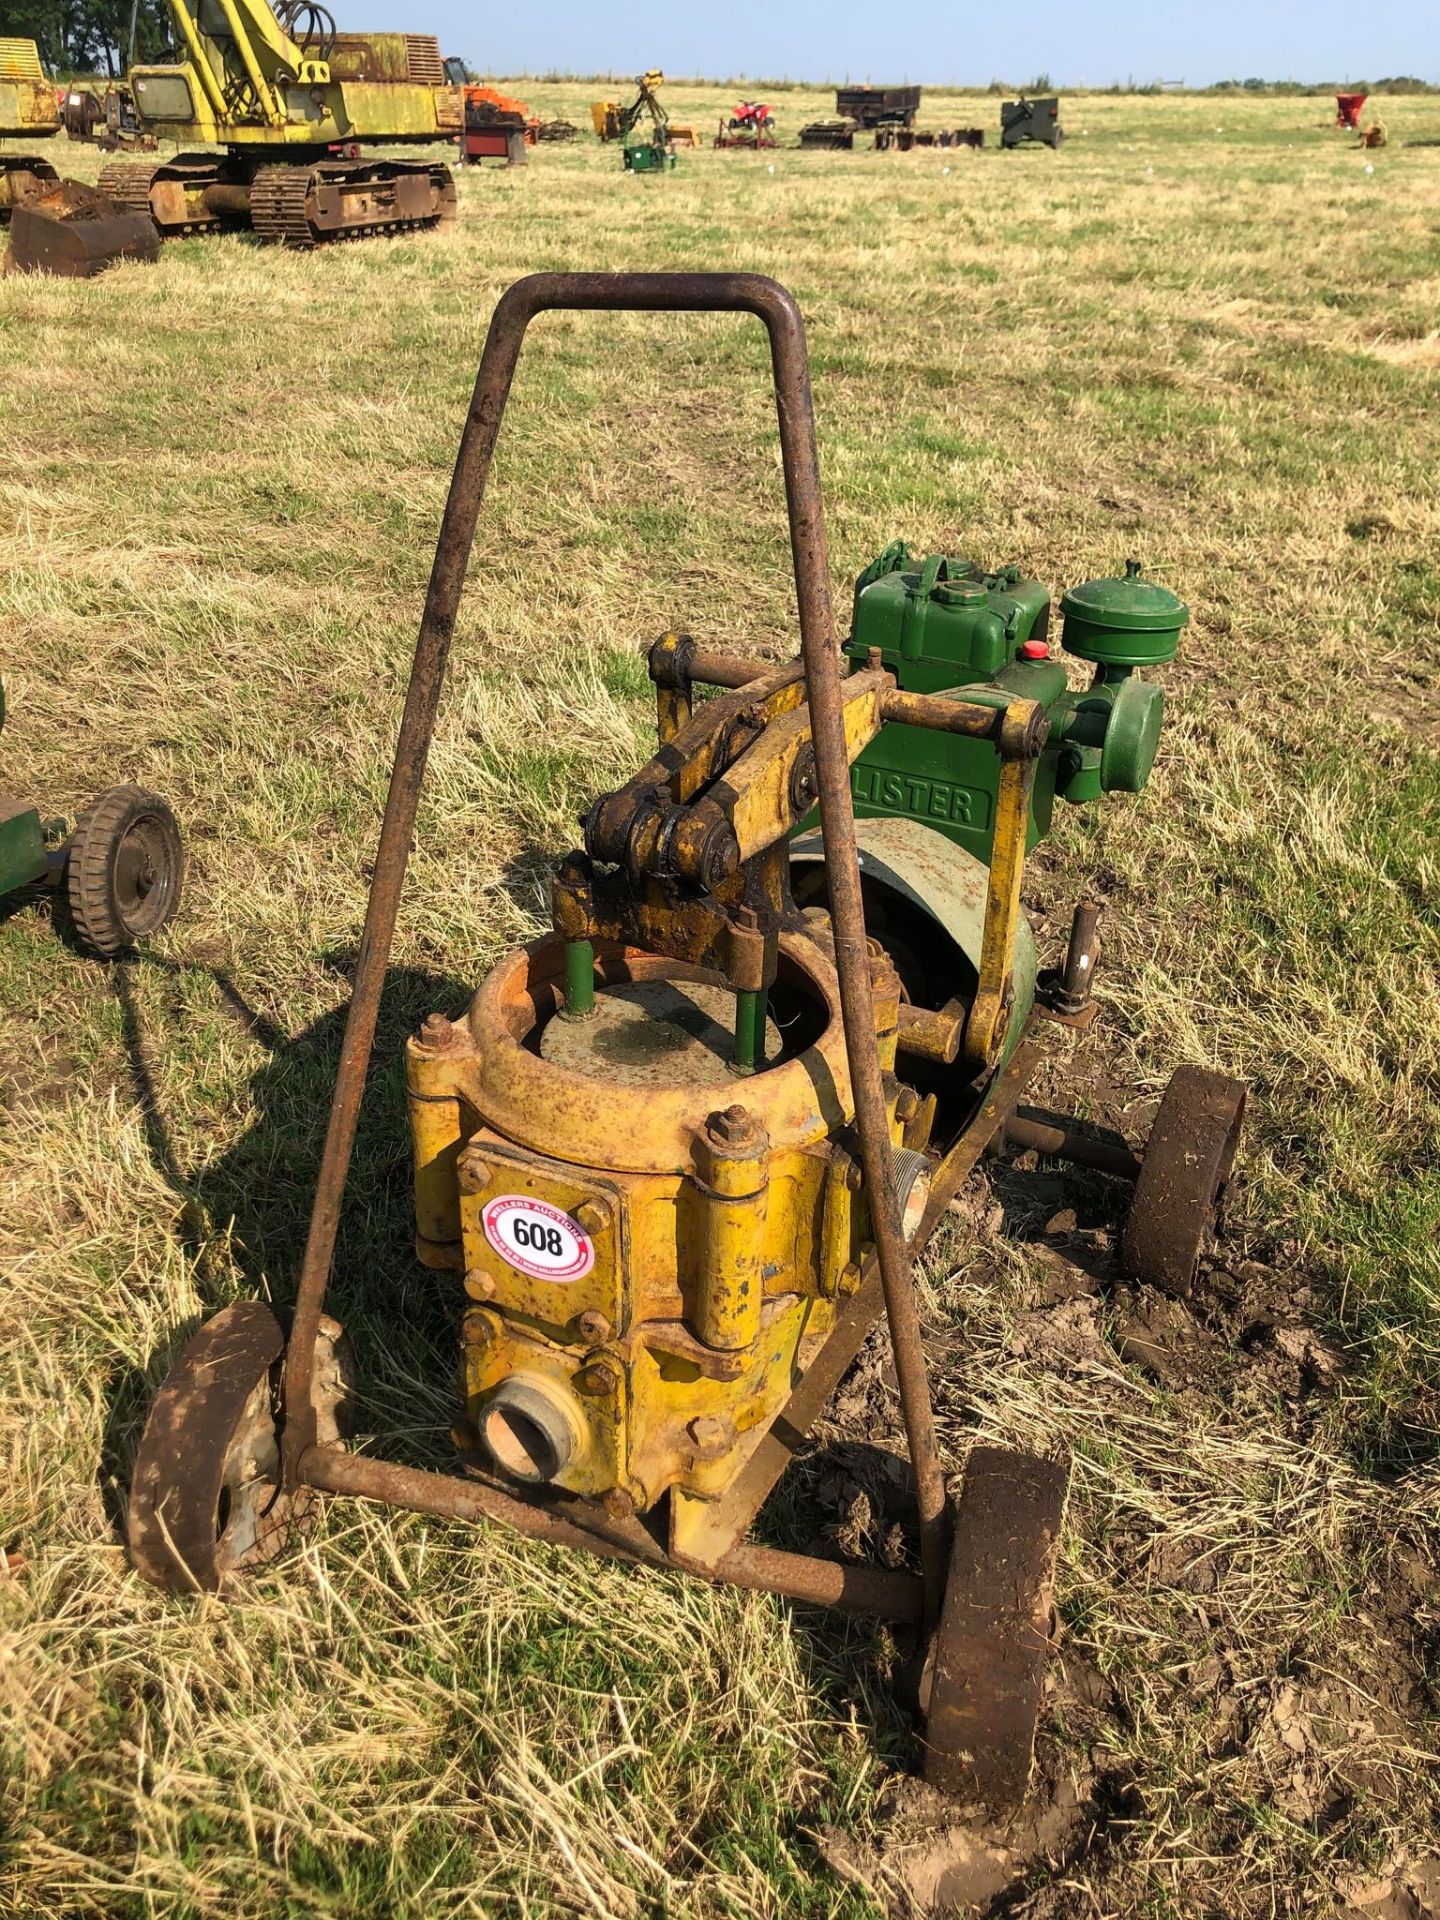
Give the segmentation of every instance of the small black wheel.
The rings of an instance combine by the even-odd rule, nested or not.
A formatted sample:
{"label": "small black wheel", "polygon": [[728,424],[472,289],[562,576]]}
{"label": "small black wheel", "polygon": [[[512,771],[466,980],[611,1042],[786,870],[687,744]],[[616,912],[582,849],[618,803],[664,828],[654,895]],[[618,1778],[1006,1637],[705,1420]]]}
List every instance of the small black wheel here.
{"label": "small black wheel", "polygon": [[179,828],[170,806],[158,796],[141,788],[125,785],[105,790],[76,821],[68,846],[67,895],[77,934],[95,953],[107,958],[124,951],[166,924],[178,907],[185,861]]}
{"label": "small black wheel", "polygon": [[1120,1246],[1120,1262],[1127,1275],[1179,1298],[1189,1295],[1204,1245],[1221,1211],[1237,1151],[1247,1094],[1245,1083],[1189,1065],[1175,1070],[1150,1132]]}

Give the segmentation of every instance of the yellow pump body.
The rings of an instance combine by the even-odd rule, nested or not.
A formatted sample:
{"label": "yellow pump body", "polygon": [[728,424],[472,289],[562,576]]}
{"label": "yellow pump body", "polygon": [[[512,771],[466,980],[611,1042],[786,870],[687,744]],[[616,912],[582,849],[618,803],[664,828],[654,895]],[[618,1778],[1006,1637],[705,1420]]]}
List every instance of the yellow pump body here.
{"label": "yellow pump body", "polygon": [[[710,1516],[833,1326],[837,1304],[858,1288],[869,1233],[856,1162],[844,1139],[853,1118],[835,974],[821,930],[784,937],[775,996],[788,1028],[801,1023],[811,1043],[742,1080],[728,1074],[724,1027],[706,1021],[707,995],[724,989],[703,971],[628,949],[597,952],[596,1032],[564,1032],[562,940],[552,937],[508,956],[489,975],[460,1023],[434,1019],[406,1049],[416,1166],[418,1253],[427,1266],[461,1270],[471,1305],[463,1321],[463,1387],[474,1438],[513,1477],[645,1512],[669,1491],[673,1551],[712,1564],[734,1543]],[[900,988],[888,961],[875,961],[876,1003],[882,1057],[894,1067]],[[892,1133],[898,1149],[905,1131],[894,1110],[902,1089],[892,1078]],[[621,1031],[602,1012],[612,1004],[634,1012]],[[545,1035],[559,1021],[558,1065]]]}

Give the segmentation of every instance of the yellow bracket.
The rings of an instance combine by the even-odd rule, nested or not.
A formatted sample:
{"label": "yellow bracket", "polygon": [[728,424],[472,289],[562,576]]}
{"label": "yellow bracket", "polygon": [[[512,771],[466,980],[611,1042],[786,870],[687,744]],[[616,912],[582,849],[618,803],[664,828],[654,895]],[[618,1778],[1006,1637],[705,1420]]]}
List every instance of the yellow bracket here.
{"label": "yellow bracket", "polygon": [[[657,680],[655,687],[657,702],[657,722],[659,742],[662,748],[670,743],[693,716],[693,698],[689,681],[679,686],[673,686]],[[672,660],[680,648],[683,636],[672,630],[663,635],[657,646]]]}
{"label": "yellow bracket", "polygon": [[[797,794],[796,775],[801,753],[808,753],[813,767],[813,745],[809,705],[800,700],[791,711],[779,714],[758,738],[709,790],[735,831],[741,860],[748,860],[791,833],[815,803],[814,778]],[[863,670],[844,681],[843,718],[847,761],[852,763],[882,728],[882,697],[892,681],[885,671]]]}
{"label": "yellow bracket", "polygon": [[1013,965],[1036,760],[1034,721],[1038,703],[1018,698],[1008,704],[998,743],[1001,766],[977,990],[960,1049],[965,1064],[977,1073],[993,1067],[1003,1048],[1013,997]]}
{"label": "yellow bracket", "polygon": [[[973,732],[976,721],[997,747],[1000,770],[977,989],[960,1045],[961,1060],[974,1073],[989,1071],[1002,1053],[1012,1008],[1014,956],[1036,763],[1049,730],[1041,704],[1021,697],[1008,701],[996,735],[992,704],[949,697],[942,703],[894,693],[892,676],[875,666],[846,680],[844,711],[847,756],[852,762],[884,724],[887,703],[910,703],[896,716],[922,726],[945,725],[924,709],[935,706]],[[677,802],[691,804],[706,787],[735,832],[741,860],[749,859],[789,833],[812,800],[799,806],[793,785],[800,753],[812,747],[803,680],[793,678],[777,688],[773,673],[747,687],[758,736],[718,777],[709,777],[713,722],[694,716],[687,682],[679,690],[656,680],[660,740],[685,755],[679,770],[664,769]],[[682,645],[680,635],[666,634],[658,650],[673,657]],[[653,781],[662,769],[657,761],[643,778]]]}

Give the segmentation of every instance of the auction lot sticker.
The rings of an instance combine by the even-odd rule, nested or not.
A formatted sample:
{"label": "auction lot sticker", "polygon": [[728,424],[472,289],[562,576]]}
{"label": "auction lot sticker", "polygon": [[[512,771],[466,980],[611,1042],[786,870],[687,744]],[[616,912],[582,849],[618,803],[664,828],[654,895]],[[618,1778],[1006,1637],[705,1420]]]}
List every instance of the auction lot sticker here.
{"label": "auction lot sticker", "polygon": [[489,1202],[482,1212],[482,1224],[487,1243],[511,1265],[532,1277],[561,1282],[575,1282],[589,1273],[594,1265],[595,1252],[593,1240],[568,1214],[528,1195],[504,1195]]}

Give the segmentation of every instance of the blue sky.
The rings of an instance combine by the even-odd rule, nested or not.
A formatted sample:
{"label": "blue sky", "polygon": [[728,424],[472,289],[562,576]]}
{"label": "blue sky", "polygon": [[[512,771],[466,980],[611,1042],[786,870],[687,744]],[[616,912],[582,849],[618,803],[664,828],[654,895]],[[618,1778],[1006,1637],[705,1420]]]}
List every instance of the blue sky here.
{"label": "blue sky", "polygon": [[396,0],[331,0],[341,25],[352,30],[398,28],[439,33],[446,52],[459,54],[476,69],[498,74],[547,71],[636,73],[651,65],[673,74],[987,83],[993,77],[1017,83],[1046,71],[1058,86],[1163,78],[1199,85],[1230,77],[1290,78],[1307,81],[1410,73],[1440,79],[1440,0],[1307,0],[1179,0],[1019,0],[1019,4],[957,6],[953,0],[829,0],[828,5],[738,0],[701,5],[673,0],[528,0],[493,10],[450,0],[400,6]]}

